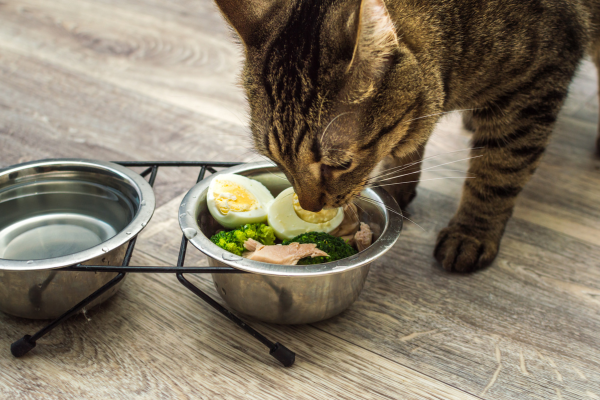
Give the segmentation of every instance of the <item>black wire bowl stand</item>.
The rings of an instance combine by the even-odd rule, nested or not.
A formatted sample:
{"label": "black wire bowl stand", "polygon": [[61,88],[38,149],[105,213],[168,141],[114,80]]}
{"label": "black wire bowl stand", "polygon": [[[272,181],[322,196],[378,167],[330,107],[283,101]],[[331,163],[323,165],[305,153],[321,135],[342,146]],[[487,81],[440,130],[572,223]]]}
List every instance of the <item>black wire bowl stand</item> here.
{"label": "black wire bowl stand", "polygon": [[[176,266],[165,267],[157,266],[129,266],[136,242],[138,237],[133,238],[129,243],[122,265],[118,266],[92,266],[79,264],[72,266],[58,269],[58,271],[113,272],[118,273],[114,278],[59,317],[33,335],[27,335],[11,344],[11,353],[16,357],[23,356],[36,347],[36,342],[66,320],[81,311],[84,307],[122,280],[126,273],[174,273],[181,284],[209,305],[218,311],[267,347],[270,355],[287,367],[293,365],[295,360],[295,353],[278,342],[273,342],[254,329],[194,285],[185,278],[184,274],[243,273],[247,272],[230,267],[184,267],[188,240],[183,234]],[[148,182],[153,187],[160,167],[200,167],[197,183],[204,179],[207,171],[211,173],[216,173],[215,168],[230,167],[241,164],[232,162],[205,162],[165,161],[159,162],[135,161],[115,162],[126,167],[147,167],[140,175],[145,178],[149,176]]]}

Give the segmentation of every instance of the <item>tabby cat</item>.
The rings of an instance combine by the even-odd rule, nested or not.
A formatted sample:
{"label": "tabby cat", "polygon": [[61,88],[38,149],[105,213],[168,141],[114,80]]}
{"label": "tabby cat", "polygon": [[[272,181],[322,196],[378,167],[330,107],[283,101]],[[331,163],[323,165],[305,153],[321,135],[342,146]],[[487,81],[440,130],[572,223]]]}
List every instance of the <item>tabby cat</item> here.
{"label": "tabby cat", "polygon": [[[251,128],[256,149],[278,165],[293,184],[303,208],[313,211],[344,205],[357,195],[380,165],[386,168],[411,164],[395,182],[416,181],[424,148],[441,113],[458,109],[472,109],[463,120],[474,131],[472,156],[469,171],[476,178],[465,181],[460,207],[448,225],[439,234],[434,254],[445,270],[467,272],[486,266],[495,258],[506,223],[511,216],[517,196],[537,167],[577,66],[586,52],[599,64],[600,0],[216,0],[217,5],[240,37],[246,58],[241,79],[250,104]],[[386,186],[403,208],[415,197],[416,184]]]}

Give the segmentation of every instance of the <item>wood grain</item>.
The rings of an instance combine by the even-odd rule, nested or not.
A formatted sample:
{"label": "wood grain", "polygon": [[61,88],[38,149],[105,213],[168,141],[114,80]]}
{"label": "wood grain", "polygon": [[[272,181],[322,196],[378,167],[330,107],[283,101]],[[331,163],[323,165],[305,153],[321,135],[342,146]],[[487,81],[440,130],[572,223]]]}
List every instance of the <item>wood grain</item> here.
{"label": "wood grain", "polygon": [[[21,360],[11,357],[8,345],[26,333],[34,333],[43,324],[0,314],[0,398],[47,399],[120,398],[401,399],[600,399],[600,161],[593,151],[598,116],[597,79],[594,64],[583,61],[542,163],[518,200],[513,219],[508,224],[498,258],[490,269],[471,275],[448,275],[437,266],[431,254],[437,233],[453,215],[460,199],[462,179],[437,179],[465,175],[470,135],[462,126],[458,113],[443,118],[427,148],[425,168],[416,201],[409,208],[411,216],[423,229],[407,222],[398,246],[374,264],[359,300],[347,311],[327,321],[307,326],[285,327],[252,322],[259,331],[298,352],[297,363],[288,370],[280,367],[266,349],[178,284],[173,275],[130,275],[119,294],[102,306],[75,317],[38,342],[38,347]],[[232,41],[230,32],[210,0],[85,0],[77,1],[7,0],[0,2],[0,166],[46,157],[77,157],[110,160],[258,160],[250,148],[243,95],[236,82],[242,60],[239,47]],[[174,265],[181,237],[176,218],[181,197],[194,182],[198,170],[181,168],[161,169],[156,185],[159,209],[139,240],[133,263],[140,265]],[[189,277],[194,283],[221,302],[208,275]],[[207,265],[203,254],[190,247],[186,265]]]}
{"label": "wood grain", "polygon": [[[273,327],[263,324],[256,324],[264,334],[283,343],[298,353],[296,364],[292,369],[285,369],[269,356],[266,348],[204,304],[177,282],[173,275],[130,275],[122,290],[115,298],[84,315],[78,315],[38,342],[38,348],[22,359],[14,359],[6,353],[0,360],[0,397],[5,398],[39,399],[44,398],[196,398],[209,399],[222,398],[301,399],[324,398],[348,399],[395,398],[418,399],[465,399],[476,398],[440,381],[391,361],[311,326]],[[39,323],[1,315],[0,346],[7,349],[11,341],[25,331],[35,330]],[[157,232],[172,236],[162,221],[173,221],[171,204],[175,204],[176,212],[180,198],[159,210],[139,243],[147,243],[148,236],[158,236]],[[146,254],[142,245],[131,263],[143,265],[166,265],[163,261]],[[211,280],[191,278],[192,282],[217,299]]]}

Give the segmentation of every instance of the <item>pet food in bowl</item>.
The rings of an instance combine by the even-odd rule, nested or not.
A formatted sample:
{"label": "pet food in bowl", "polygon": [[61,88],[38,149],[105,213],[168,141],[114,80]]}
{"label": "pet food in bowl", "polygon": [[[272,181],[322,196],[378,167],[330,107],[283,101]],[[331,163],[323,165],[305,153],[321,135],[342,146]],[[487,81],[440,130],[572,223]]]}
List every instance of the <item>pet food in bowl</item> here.
{"label": "pet food in bowl", "polygon": [[397,240],[402,228],[402,220],[399,207],[392,197],[382,188],[367,188],[360,194],[372,201],[357,200],[359,207],[358,215],[360,221],[369,225],[373,235],[373,244],[355,255],[334,261],[314,264],[296,265],[275,264],[253,260],[223,249],[211,241],[212,237],[224,228],[210,213],[208,204],[209,188],[213,180],[224,174],[238,174],[259,182],[267,188],[274,198],[292,186],[283,174],[272,164],[264,162],[237,166],[218,173],[200,182],[190,190],[181,203],[180,214],[180,226],[192,244],[206,255],[210,266],[230,266],[252,273],[246,274],[212,274],[215,286],[222,298],[234,309],[246,315],[262,321],[283,324],[298,324],[315,322],[334,316],[347,308],[358,298],[367,276],[370,264],[388,251]]}

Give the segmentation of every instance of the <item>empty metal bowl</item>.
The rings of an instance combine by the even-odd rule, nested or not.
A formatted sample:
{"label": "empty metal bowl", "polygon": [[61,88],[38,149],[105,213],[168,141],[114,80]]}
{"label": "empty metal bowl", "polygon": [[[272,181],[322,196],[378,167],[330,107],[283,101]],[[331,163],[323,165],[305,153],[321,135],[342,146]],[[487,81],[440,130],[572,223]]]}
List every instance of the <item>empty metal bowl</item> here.
{"label": "empty metal bowl", "polygon": [[[78,264],[99,265],[120,265],[123,260],[127,243],[139,233],[151,218],[155,207],[155,199],[151,186],[137,173],[114,163],[73,159],[57,159],[25,163],[0,170],[0,311],[17,316],[37,319],[56,318],[112,279],[117,273],[102,273],[55,271],[54,269]],[[90,308],[106,300],[118,291],[121,282],[90,304]]]}
{"label": "empty metal bowl", "polygon": [[180,211],[180,226],[186,236],[194,246],[207,255],[210,266],[229,266],[250,272],[250,274],[212,274],[216,289],[227,304],[239,312],[262,321],[280,324],[299,324],[315,322],[329,318],[345,310],[358,298],[367,276],[370,264],[390,249],[397,240],[402,228],[402,219],[397,203],[383,188],[366,189],[360,194],[372,201],[357,200],[360,220],[369,224],[374,232],[374,243],[368,248],[352,257],[332,262],[313,265],[278,265],[248,260],[221,249],[210,241],[210,237],[222,228],[209,213],[206,202],[209,184],[214,177],[224,173],[236,173],[256,180],[262,183],[276,196],[291,185],[277,167],[265,162],[237,166],[220,172],[200,182],[190,190],[182,201]]}

